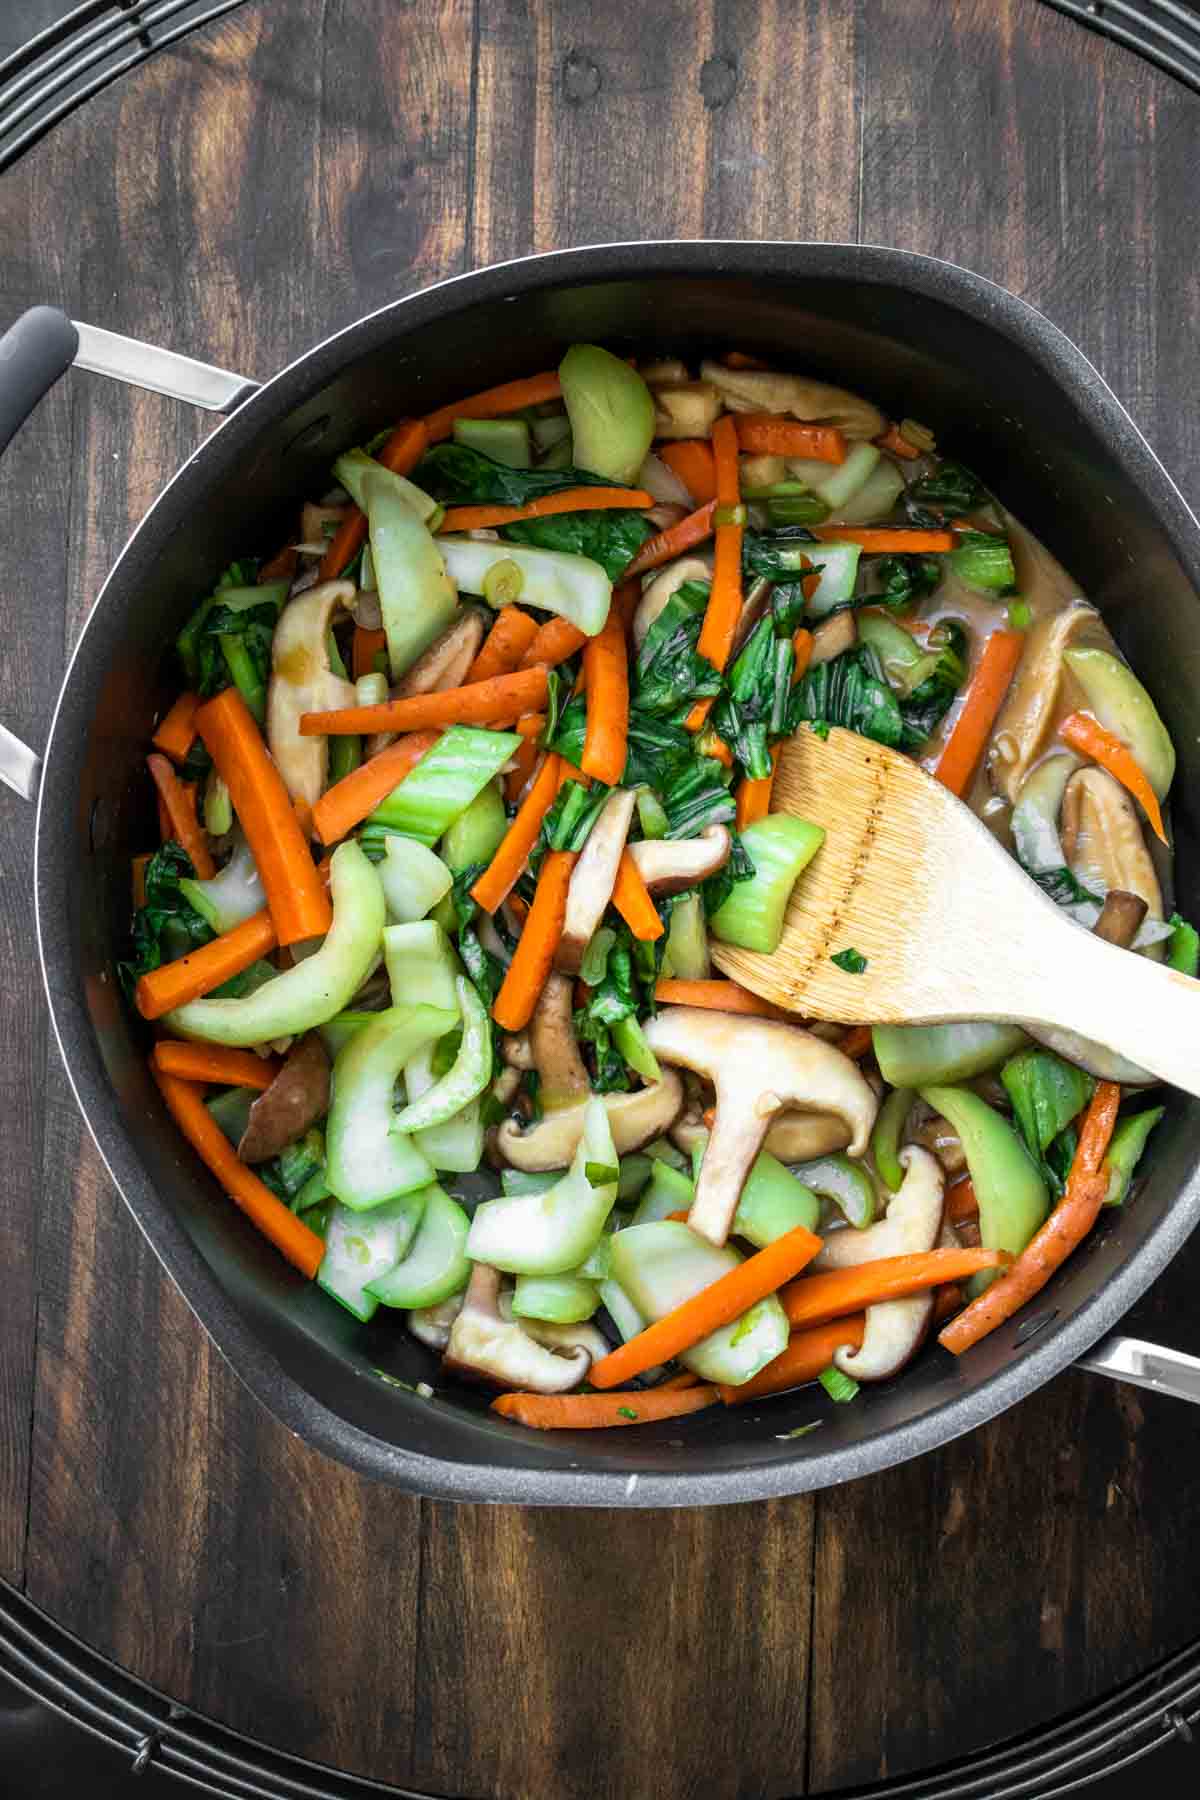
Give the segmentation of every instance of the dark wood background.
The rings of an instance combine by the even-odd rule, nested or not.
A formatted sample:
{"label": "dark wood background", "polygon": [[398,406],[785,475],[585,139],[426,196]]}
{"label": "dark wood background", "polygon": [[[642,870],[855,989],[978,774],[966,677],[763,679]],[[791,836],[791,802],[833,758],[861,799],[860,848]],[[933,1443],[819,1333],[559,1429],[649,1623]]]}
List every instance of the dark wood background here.
{"label": "dark wood background", "polygon": [[[711,1512],[562,1514],[424,1504],[371,1485],[309,1451],[258,1408],[221,1363],[126,1215],[83,1131],[47,1033],[32,944],[30,812],[4,792],[0,828],[0,1572],[74,1632],[185,1703],[297,1753],[437,1793],[628,1800],[814,1793],[943,1761],[1105,1693],[1197,1634],[1200,1413],[1137,1391],[1069,1374],[990,1427],[915,1465],[815,1498]],[[152,62],[59,129],[0,183],[0,320],[43,300],[90,320],[263,376],[365,310],[452,272],[537,249],[636,236],[815,237],[901,244],[971,265],[1040,305],[1093,357],[1195,503],[1200,500],[1198,407],[1200,99],[1034,0],[742,0],[317,0],[274,0]],[[13,729],[40,744],[65,655],[123,537],[208,425],[172,403],[78,374],[59,385],[0,466],[3,712]],[[1200,1351],[1200,1246],[1184,1254],[1134,1316],[1139,1330]]]}

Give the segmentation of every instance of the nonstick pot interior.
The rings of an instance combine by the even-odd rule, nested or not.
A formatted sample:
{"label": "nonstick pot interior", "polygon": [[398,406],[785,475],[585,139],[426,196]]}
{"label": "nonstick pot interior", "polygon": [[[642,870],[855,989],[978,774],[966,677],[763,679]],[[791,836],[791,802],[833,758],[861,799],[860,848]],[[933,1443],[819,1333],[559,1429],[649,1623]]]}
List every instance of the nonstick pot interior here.
{"label": "nonstick pot interior", "polygon": [[[555,362],[572,340],[697,356],[735,346],[864,391],[895,417],[915,416],[935,427],[943,450],[973,465],[1078,578],[1150,686],[1180,750],[1176,810],[1180,904],[1187,910],[1196,890],[1196,822],[1187,797],[1200,786],[1198,532],[1182,501],[1095,372],[1041,316],[962,270],[901,253],[832,246],[682,244],[621,246],[533,259],[451,282],[358,323],[283,373],[227,423],[181,471],[133,539],[99,601],[65,684],[46,765],[38,832],[38,914],[48,991],[70,1077],[112,1172],[152,1244],[234,1368],[281,1418],[332,1454],[406,1488],[453,1497],[570,1504],[682,1504],[732,1501],[826,1485],[919,1454],[1003,1409],[1069,1362],[1115,1322],[1184,1240],[1200,1209],[1196,1164],[1198,1105],[1176,1095],[1154,1141],[1143,1191],[1070,1261],[1029,1317],[1019,1317],[958,1364],[937,1350],[800,1439],[786,1434],[830,1410],[808,1394],[651,1428],[592,1434],[528,1434],[487,1414],[485,1397],[440,1388],[436,1362],[385,1312],[363,1327],[286,1267],[221,1195],[166,1118],[145,1068],[146,1038],[122,1004],[112,965],[128,923],[128,859],[154,839],[144,762],[146,740],[172,680],[170,645],[182,618],[238,553],[271,550],[293,530],[297,499],[327,487],[332,456],[395,419]],[[407,1390],[418,1380],[440,1389],[431,1403]],[[979,955],[987,955],[987,919],[979,920]]]}

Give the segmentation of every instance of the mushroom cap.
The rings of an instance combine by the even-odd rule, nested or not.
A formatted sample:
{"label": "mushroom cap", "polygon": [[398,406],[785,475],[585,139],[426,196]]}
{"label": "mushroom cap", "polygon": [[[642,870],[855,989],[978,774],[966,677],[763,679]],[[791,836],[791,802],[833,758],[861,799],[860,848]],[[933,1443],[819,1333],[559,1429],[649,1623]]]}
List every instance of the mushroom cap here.
{"label": "mushroom cap", "polygon": [[709,825],[698,837],[683,840],[661,839],[646,839],[628,846],[629,854],[650,891],[659,895],[680,892],[715,873],[725,864],[731,852],[732,840],[726,825]]}
{"label": "mushroom cap", "polygon": [[[565,1168],[570,1164],[583,1133],[585,1113],[587,1098],[551,1113],[524,1131],[513,1120],[505,1120],[496,1130],[496,1149],[510,1166],[530,1173]],[[662,1081],[632,1091],[601,1096],[618,1156],[628,1154],[666,1132],[683,1107],[683,1084],[672,1070],[664,1070]]]}
{"label": "mushroom cap", "polygon": [[[899,1152],[899,1159],[906,1172],[904,1182],[891,1201],[885,1219],[861,1232],[848,1228],[834,1234],[813,1267],[845,1267],[886,1256],[931,1250],[943,1234],[944,1184],[940,1167],[931,1153],[911,1144]],[[932,1291],[867,1307],[863,1341],[858,1349],[844,1345],[834,1352],[834,1366],[860,1382],[880,1381],[895,1375],[918,1350],[929,1328],[934,1302]],[[838,1239],[855,1239],[838,1255]],[[834,1259],[823,1263],[822,1258],[832,1253]]]}
{"label": "mushroom cap", "polygon": [[564,922],[555,958],[556,967],[572,976],[578,973],[584,952],[601,921],[611,898],[634,810],[636,796],[633,789],[612,789],[590,832],[570,878]]}
{"label": "mushroom cap", "polygon": [[448,1343],[452,1326],[462,1308],[465,1294],[463,1290],[443,1301],[431,1306],[410,1311],[407,1315],[408,1328],[418,1340],[439,1353],[443,1351]]}
{"label": "mushroom cap", "polygon": [[772,1120],[785,1109],[794,1108],[839,1116],[848,1127],[850,1154],[863,1156],[878,1107],[877,1097],[856,1064],[836,1048],[795,1025],[685,1007],[667,1007],[644,1027],[646,1039],[657,1058],[689,1068],[713,1081],[716,1093],[716,1117],[701,1167],[689,1220],[692,1228],[718,1245],[725,1242],[749,1168],[759,1153]]}
{"label": "mushroom cap", "polygon": [[1064,669],[1064,652],[1085,632],[1103,635],[1104,630],[1098,612],[1081,598],[1062,609],[1039,618],[1029,630],[1022,658],[995,725],[987,755],[987,771],[993,789],[1015,804],[1020,788],[1044,748],[1058,708]]}
{"label": "mushroom cap", "polygon": [[394,686],[393,697],[403,698],[450,689],[462,685],[483,641],[487,624],[478,608],[468,607],[461,610],[454,620],[416,660]]}
{"label": "mushroom cap", "polygon": [[565,1356],[533,1340],[515,1320],[505,1320],[499,1308],[501,1279],[499,1271],[485,1263],[475,1263],[463,1300],[463,1305],[453,1323],[442,1359],[444,1371],[506,1387],[548,1394],[567,1392],[584,1378],[591,1364],[590,1351],[578,1344]]}
{"label": "mushroom cap", "polygon": [[806,422],[821,422],[839,428],[847,438],[869,440],[882,434],[888,422],[878,408],[862,397],[844,389],[798,375],[758,369],[732,369],[714,361],[705,361],[701,368],[701,378],[716,389],[727,409],[736,412],[784,413]]}
{"label": "mushroom cap", "polygon": [[652,625],[677,590],[689,581],[711,582],[713,570],[712,556],[695,554],[681,556],[660,571],[646,584],[633,618],[632,632],[635,645],[639,650]]}
{"label": "mushroom cap", "polygon": [[590,1095],[591,1083],[580,1053],[573,1026],[573,980],[569,977],[552,971],[545,983],[530,1022],[529,1033],[533,1064],[539,1074],[541,1106],[548,1112],[583,1101]]}
{"label": "mushroom cap", "polygon": [[285,1063],[270,1085],[251,1105],[245,1130],[238,1145],[238,1158],[250,1164],[267,1161],[292,1143],[328,1112],[330,1091],[330,1061],[320,1037],[311,1031],[289,1050]]}
{"label": "mushroom cap", "polygon": [[299,734],[302,713],[354,706],[356,698],[355,684],[333,673],[329,665],[328,632],[335,613],[350,606],[356,592],[352,583],[340,580],[320,583],[287,603],[281,613],[272,639],[272,673],[268,685],[266,731],[268,745],[291,798],[314,806],[324,790],[328,773],[329,739],[323,736],[306,737]]}

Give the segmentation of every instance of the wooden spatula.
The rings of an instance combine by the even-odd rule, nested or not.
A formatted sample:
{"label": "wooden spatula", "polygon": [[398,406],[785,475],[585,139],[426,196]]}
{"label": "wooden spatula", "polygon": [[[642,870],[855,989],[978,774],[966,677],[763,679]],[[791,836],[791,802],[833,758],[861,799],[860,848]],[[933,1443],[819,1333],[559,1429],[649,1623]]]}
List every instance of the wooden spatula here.
{"label": "wooden spatula", "polygon": [[[1200,982],[1102,941],[1066,917],[1032,882],[969,809],[908,758],[845,730],[833,729],[826,740],[804,727],[781,751],[771,806],[822,825],[826,840],[794,887],[779,948],[770,956],[714,943],[713,958],[720,970],[783,1008],[814,1018],[866,1024],[999,1020],[1020,1023],[1040,1032],[1062,1027],[1082,1035],[1190,1093],[1200,1094]],[[848,973],[830,959],[848,948],[867,958],[862,973]]]}

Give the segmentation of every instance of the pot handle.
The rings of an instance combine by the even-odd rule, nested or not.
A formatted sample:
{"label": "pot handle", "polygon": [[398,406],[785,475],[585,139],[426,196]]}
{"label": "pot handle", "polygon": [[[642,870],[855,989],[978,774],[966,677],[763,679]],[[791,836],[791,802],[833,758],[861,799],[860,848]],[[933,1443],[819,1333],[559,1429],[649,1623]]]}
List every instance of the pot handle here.
{"label": "pot handle", "polygon": [[1154,1390],[1176,1398],[1200,1404],[1200,1357],[1147,1342],[1143,1340],[1115,1333],[1102,1340],[1075,1363],[1076,1367]]}
{"label": "pot handle", "polygon": [[[41,305],[24,312],[0,339],[0,453],[47,392],[72,364],[221,414],[229,414],[257,389],[258,383],[218,367],[87,324],[73,322],[59,309]],[[40,756],[0,724],[0,780],[28,801],[36,798],[40,775]]]}

